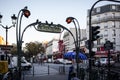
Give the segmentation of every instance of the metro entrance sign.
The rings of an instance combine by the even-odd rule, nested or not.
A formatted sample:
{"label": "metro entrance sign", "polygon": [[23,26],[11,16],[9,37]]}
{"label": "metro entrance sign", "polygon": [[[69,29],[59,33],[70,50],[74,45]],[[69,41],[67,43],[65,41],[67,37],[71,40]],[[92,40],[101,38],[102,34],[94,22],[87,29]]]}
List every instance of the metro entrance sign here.
{"label": "metro entrance sign", "polygon": [[59,26],[54,24],[50,23],[52,24],[44,23],[39,23],[37,27],[37,30],[43,32],[58,33],[62,32],[61,31],[61,28],[59,27],[57,27]]}

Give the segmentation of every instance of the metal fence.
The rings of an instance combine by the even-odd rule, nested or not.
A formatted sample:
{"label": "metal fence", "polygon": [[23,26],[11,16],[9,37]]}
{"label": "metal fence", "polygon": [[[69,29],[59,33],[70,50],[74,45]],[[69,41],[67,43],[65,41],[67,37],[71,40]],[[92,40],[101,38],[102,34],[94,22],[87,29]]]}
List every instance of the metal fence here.
{"label": "metal fence", "polygon": [[[91,77],[92,80],[120,80],[120,73],[113,71],[108,72],[105,68],[95,68],[97,69],[92,69],[91,74],[92,74]],[[80,68],[79,71],[79,76],[80,80],[89,80],[89,69]]]}

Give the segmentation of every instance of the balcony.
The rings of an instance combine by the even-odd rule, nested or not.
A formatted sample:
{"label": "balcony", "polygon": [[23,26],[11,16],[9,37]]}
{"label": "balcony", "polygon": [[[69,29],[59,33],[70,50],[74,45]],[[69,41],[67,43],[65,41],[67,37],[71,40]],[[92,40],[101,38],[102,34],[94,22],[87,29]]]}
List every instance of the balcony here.
{"label": "balcony", "polygon": [[112,34],[113,37],[117,35],[116,34]]}
{"label": "balcony", "polygon": [[120,16],[113,16],[115,17],[111,16],[106,17],[99,19],[101,20],[95,19],[97,20],[92,20],[92,24],[96,24],[109,21],[120,21]]}

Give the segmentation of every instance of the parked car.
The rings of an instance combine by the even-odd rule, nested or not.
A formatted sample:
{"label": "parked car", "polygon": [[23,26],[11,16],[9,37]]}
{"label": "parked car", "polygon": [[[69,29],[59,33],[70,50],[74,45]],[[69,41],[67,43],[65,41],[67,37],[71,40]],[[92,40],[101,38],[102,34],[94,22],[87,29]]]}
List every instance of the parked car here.
{"label": "parked car", "polygon": [[54,63],[59,64],[72,64],[72,61],[65,59],[60,58],[55,60],[54,59]]}
{"label": "parked car", "polygon": [[30,70],[28,69],[32,68],[32,64],[25,59],[23,60],[21,60],[21,68],[24,70]]}
{"label": "parked car", "polygon": [[58,64],[63,64],[58,60],[57,59],[53,61],[53,63]]}
{"label": "parked car", "polygon": [[[108,58],[100,58],[95,61],[95,66],[107,66],[108,64]],[[112,67],[115,63],[115,62],[111,57],[110,59],[110,64]]]}

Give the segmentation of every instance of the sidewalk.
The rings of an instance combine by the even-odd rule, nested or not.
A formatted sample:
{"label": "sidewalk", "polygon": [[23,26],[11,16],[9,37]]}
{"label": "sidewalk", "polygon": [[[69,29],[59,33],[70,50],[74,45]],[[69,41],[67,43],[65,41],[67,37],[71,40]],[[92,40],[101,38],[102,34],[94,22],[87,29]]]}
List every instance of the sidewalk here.
{"label": "sidewalk", "polygon": [[57,74],[55,74],[53,75],[40,76],[26,76],[24,80],[67,80],[67,75]]}
{"label": "sidewalk", "polygon": [[[38,66],[34,66],[34,68],[33,67],[31,71],[26,72],[23,74],[22,80],[67,80],[68,74],[66,73],[66,74],[60,74],[59,71],[49,67],[49,69],[48,69],[48,66],[40,66],[39,64]],[[33,74],[33,70],[34,70],[34,74]],[[49,70],[49,71],[48,71]]]}

